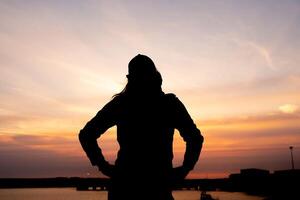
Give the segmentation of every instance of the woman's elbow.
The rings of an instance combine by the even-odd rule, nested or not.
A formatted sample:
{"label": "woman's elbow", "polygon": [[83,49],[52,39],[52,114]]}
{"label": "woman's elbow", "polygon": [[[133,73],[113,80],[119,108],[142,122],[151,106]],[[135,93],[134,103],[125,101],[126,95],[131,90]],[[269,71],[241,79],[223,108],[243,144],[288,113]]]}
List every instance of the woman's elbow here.
{"label": "woman's elbow", "polygon": [[78,138],[81,143],[86,140],[86,136],[87,136],[86,132],[83,128],[82,131],[81,129],[78,135]]}
{"label": "woman's elbow", "polygon": [[204,138],[202,134],[200,132],[199,137],[199,139],[201,143],[204,143]]}
{"label": "woman's elbow", "polygon": [[203,143],[204,142],[204,138],[203,135],[202,135],[200,130],[196,128],[196,130],[194,136],[194,140],[198,141],[199,143]]}

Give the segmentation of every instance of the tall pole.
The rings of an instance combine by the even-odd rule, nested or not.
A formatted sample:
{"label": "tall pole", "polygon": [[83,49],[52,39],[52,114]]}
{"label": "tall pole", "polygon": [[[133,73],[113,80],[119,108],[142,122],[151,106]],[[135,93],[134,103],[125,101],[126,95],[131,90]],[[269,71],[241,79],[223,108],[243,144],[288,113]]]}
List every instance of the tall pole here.
{"label": "tall pole", "polygon": [[289,148],[291,152],[291,158],[292,170],[294,170],[294,165],[293,152],[293,146],[290,146]]}

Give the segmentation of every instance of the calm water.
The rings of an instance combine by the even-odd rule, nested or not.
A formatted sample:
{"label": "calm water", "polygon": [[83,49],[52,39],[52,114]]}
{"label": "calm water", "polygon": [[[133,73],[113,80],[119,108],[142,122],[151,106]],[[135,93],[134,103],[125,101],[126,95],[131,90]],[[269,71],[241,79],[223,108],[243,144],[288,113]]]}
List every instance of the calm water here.
{"label": "calm water", "polygon": [[[74,188],[35,188],[31,189],[0,189],[0,200],[106,200],[107,193],[100,191],[78,191]],[[228,192],[209,192],[212,196],[217,198],[220,200],[262,200],[262,197],[251,196],[241,193],[236,192],[232,193]],[[199,200],[200,195],[200,191],[175,191],[173,194],[175,200]]]}

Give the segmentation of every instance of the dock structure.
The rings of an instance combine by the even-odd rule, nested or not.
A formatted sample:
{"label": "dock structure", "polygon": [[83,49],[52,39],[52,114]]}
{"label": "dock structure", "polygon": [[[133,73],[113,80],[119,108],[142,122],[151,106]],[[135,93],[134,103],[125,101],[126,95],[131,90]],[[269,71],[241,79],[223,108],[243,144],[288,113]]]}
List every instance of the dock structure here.
{"label": "dock structure", "polygon": [[[213,179],[215,180],[209,179],[187,179],[180,183],[174,184],[173,187],[174,190],[197,190],[195,191],[203,190],[210,191],[215,190],[219,188],[223,185],[226,180],[227,179]],[[110,184],[109,179],[105,179],[99,180],[95,179],[91,180],[92,179],[82,180],[81,181],[77,183],[76,188],[78,191],[104,191],[108,189],[109,185]],[[155,184],[153,184],[154,186],[155,188]]]}
{"label": "dock structure", "polygon": [[80,191],[106,191],[108,189],[110,182],[110,180],[108,179],[82,179],[82,180],[77,182],[76,187],[77,190]]}
{"label": "dock structure", "polygon": [[100,187],[102,186],[95,186],[83,185],[79,185],[75,188],[79,191],[106,191],[107,189],[107,187],[106,186]]}

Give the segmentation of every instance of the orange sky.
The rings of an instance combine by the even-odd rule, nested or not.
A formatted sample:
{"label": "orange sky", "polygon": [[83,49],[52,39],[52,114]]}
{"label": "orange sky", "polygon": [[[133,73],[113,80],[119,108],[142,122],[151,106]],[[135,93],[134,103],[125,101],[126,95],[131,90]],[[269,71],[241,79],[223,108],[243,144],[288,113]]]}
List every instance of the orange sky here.
{"label": "orange sky", "polygon": [[[132,57],[139,53],[148,55],[153,59],[163,77],[163,88],[165,92],[174,92],[185,105],[205,137],[205,145],[199,162],[189,177],[223,177],[236,172],[241,168],[255,167],[273,170],[290,168],[290,145],[294,145],[295,167],[300,166],[300,103],[300,57],[299,28],[300,3],[293,1],[275,1],[269,2],[254,1],[243,3],[228,1],[175,1],[171,4],[164,0],[156,4],[146,1],[75,1],[71,4],[66,1],[39,1],[29,0],[25,2],[17,1],[0,1],[0,165],[0,177],[88,176],[100,176],[95,168],[91,167],[78,142],[77,135],[86,122],[126,84],[127,64]],[[110,129],[99,141],[108,159],[113,162],[118,148],[114,129]],[[174,144],[175,159],[174,165],[181,163],[185,144],[176,133]]]}

